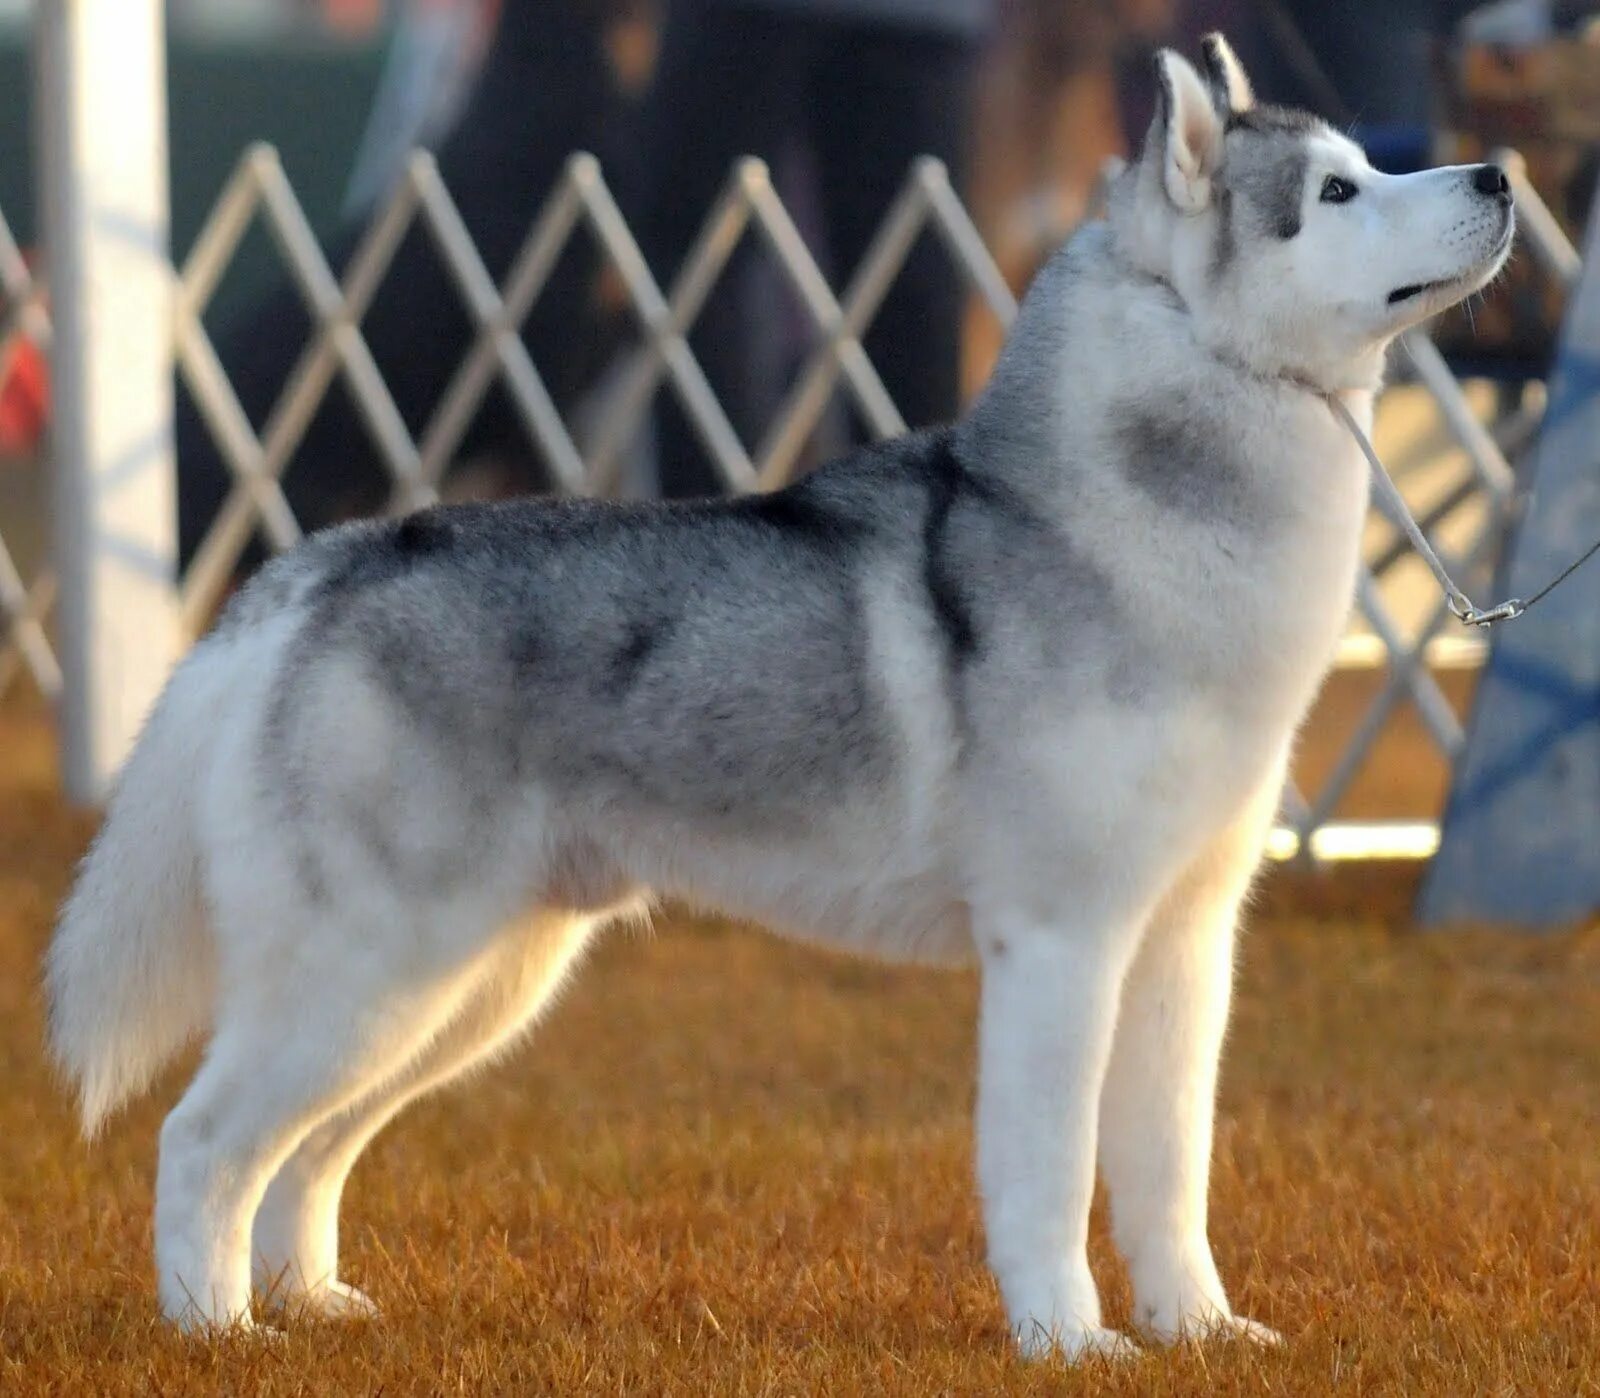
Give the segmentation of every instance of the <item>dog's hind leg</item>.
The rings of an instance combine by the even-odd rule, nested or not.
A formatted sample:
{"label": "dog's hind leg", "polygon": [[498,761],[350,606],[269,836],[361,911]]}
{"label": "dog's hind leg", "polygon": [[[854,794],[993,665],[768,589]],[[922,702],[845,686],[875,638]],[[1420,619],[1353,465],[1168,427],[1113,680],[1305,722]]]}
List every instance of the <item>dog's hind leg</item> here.
{"label": "dog's hind leg", "polygon": [[292,946],[224,972],[215,1035],[199,1072],[161,1131],[155,1226],[160,1301],[165,1314],[186,1327],[249,1323],[251,1222],[273,1172],[315,1125],[366,1095],[422,1052],[459,1009],[472,981],[470,962],[421,974],[399,949],[386,950],[395,928],[353,930],[324,915],[302,930]]}
{"label": "dog's hind leg", "polygon": [[365,1147],[407,1104],[503,1052],[549,1001],[601,917],[543,913],[507,933],[504,945],[487,959],[458,1013],[413,1061],[362,1098],[314,1127],[274,1176],[257,1213],[252,1237],[257,1290],[290,1308],[307,1308],[327,1316],[371,1315],[376,1309],[365,1295],[337,1278],[339,1205],[345,1181]]}
{"label": "dog's hind leg", "polygon": [[1110,1192],[1114,1235],[1130,1266],[1137,1325],[1163,1340],[1225,1331],[1268,1343],[1277,1338],[1265,1327],[1233,1315],[1215,1265],[1207,1234],[1207,1200],[1218,1067],[1231,997],[1236,920],[1281,789],[1281,771],[1268,782],[1248,818],[1213,841],[1211,848],[1182,876],[1157,909],[1127,978],[1100,1112],[1101,1162]]}

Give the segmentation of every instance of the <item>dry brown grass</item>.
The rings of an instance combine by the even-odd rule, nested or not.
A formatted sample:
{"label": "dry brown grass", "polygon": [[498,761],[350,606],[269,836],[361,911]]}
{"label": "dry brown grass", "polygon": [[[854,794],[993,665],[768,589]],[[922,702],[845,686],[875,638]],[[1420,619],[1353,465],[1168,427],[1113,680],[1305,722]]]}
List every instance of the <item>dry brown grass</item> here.
{"label": "dry brown grass", "polygon": [[[42,722],[13,710],[0,723],[0,1394],[289,1393],[1213,1393],[1561,1394],[1600,1391],[1600,940],[1428,939],[1347,920],[1315,924],[1273,913],[1249,937],[1227,1070],[1213,1195],[1218,1258],[1240,1305],[1290,1337],[1281,1353],[1207,1346],[1095,1365],[1079,1374],[1013,1359],[983,1261],[969,1168],[973,982],[970,976],[853,964],[703,923],[610,939],[524,1054],[483,1080],[421,1106],[381,1140],[355,1175],[345,1217],[347,1272],[385,1305],[385,1319],[366,1329],[302,1324],[274,1343],[180,1340],[157,1323],[148,1258],[154,1134],[176,1079],[88,1150],[40,1061],[35,961],[86,826],[58,808]],[[1097,1229],[1097,1260],[1115,1318],[1128,1309],[1121,1275]]]}

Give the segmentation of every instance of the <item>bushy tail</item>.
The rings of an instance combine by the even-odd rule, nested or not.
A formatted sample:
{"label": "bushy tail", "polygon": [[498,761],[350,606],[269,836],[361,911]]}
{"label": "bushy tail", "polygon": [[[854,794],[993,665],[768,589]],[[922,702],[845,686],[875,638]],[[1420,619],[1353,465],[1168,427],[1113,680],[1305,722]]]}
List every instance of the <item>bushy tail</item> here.
{"label": "bushy tail", "polygon": [[103,826],[81,866],[75,886],[62,911],[45,966],[50,1046],[54,1060],[76,1086],[85,1134],[94,1135],[110,1112],[148,1086],[153,1076],[211,1019],[215,950],[203,915],[193,796],[217,718],[213,657],[198,652],[182,665],[161,698],[119,780]]}

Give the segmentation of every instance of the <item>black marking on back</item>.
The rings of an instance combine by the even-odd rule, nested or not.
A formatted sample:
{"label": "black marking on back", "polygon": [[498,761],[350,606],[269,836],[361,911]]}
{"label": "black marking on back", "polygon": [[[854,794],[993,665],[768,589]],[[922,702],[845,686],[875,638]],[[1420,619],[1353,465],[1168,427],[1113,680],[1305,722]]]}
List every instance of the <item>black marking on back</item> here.
{"label": "black marking on back", "polygon": [[[409,570],[417,560],[438,550],[422,545],[430,526],[414,524],[415,515],[399,522],[369,530],[352,539],[342,555],[328,567],[307,594],[315,613],[325,610],[328,599],[347,592],[383,583]],[[407,543],[401,544],[402,530]],[[321,629],[313,622],[313,630]]]}
{"label": "black marking on back", "polygon": [[601,687],[603,693],[610,698],[621,698],[637,683],[646,667],[668,639],[675,626],[673,619],[666,617],[637,621],[630,626],[627,634],[610,658]]}
{"label": "black marking on back", "polygon": [[403,555],[416,555],[436,552],[448,546],[454,536],[453,522],[446,511],[438,508],[432,508],[406,515],[398,522],[394,537],[395,548]]}
{"label": "black marking on back", "polygon": [[781,490],[741,497],[727,505],[734,517],[766,525],[802,538],[830,553],[838,552],[866,532],[866,526],[838,508],[826,497],[826,480],[812,476]]}

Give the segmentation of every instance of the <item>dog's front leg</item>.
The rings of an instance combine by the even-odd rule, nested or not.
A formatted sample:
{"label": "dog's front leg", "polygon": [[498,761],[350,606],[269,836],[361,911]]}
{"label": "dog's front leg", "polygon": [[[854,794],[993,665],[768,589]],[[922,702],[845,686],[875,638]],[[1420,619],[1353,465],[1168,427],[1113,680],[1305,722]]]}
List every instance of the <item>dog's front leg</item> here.
{"label": "dog's front leg", "polygon": [[1130,1265],[1136,1324],[1164,1341],[1222,1331],[1269,1343],[1278,1338],[1266,1327],[1233,1315],[1215,1265],[1207,1233],[1207,1200],[1218,1067],[1231,997],[1236,920],[1282,780],[1275,778],[1252,818],[1220,837],[1174,887],[1153,916],[1123,985],[1121,1008],[1100,1107],[1101,1161],[1110,1193],[1114,1237]]}
{"label": "dog's front leg", "polygon": [[1125,1346],[1126,1338],[1102,1326],[1100,1303],[1087,1258],[1087,1232],[1095,1169],[1097,1104],[1112,1040],[1119,989],[1131,949],[1133,934],[1073,925],[1044,925],[1032,918],[1005,914],[978,918],[975,928],[982,965],[976,1160],[984,1204],[990,1262],[999,1283],[1013,1332],[1025,1354],[1044,1354],[1056,1347],[1069,1358]]}

